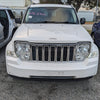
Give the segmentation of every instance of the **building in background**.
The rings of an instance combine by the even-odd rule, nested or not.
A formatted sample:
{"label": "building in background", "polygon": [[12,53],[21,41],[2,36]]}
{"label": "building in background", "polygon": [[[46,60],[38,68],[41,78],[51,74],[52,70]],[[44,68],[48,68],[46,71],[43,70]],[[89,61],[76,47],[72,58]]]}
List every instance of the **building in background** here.
{"label": "building in background", "polygon": [[12,10],[15,16],[18,17],[22,17],[24,14],[26,10],[27,6],[31,4],[31,1],[29,0],[0,0],[0,6],[6,6],[12,8]]}
{"label": "building in background", "polygon": [[85,18],[87,22],[92,22],[96,20],[96,16],[95,12],[94,12],[91,10],[80,10],[79,12],[78,10],[78,14],[79,20],[81,18]]}
{"label": "building in background", "polygon": [[[89,22],[98,21],[100,18],[100,8],[98,7],[99,8],[95,7],[91,9],[90,8],[88,5],[84,5],[84,3],[83,3],[80,8],[78,12],[78,16],[79,18],[84,17],[88,23]],[[97,11],[98,9],[98,13]]]}
{"label": "building in background", "polygon": [[0,0],[0,4],[1,6],[4,5],[2,6],[15,7],[25,7],[25,0]]}

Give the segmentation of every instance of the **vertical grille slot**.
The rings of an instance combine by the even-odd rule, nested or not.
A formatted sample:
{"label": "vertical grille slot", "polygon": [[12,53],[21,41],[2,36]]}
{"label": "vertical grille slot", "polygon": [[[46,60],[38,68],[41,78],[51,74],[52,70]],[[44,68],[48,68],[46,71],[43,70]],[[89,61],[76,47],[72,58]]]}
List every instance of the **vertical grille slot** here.
{"label": "vertical grille slot", "polygon": [[64,47],[63,59],[63,61],[66,61],[67,55],[67,47]]}
{"label": "vertical grille slot", "polygon": [[36,44],[32,46],[32,57],[33,61],[50,61],[48,62],[52,61],[56,61],[54,62],[59,61],[75,61],[75,44],[74,46],[72,45],[70,46],[69,44],[68,46],[64,44]]}
{"label": "vertical grille slot", "polygon": [[73,61],[73,57],[74,51],[74,47],[70,47],[70,52],[69,61]]}
{"label": "vertical grille slot", "polygon": [[38,47],[38,54],[39,58],[38,56],[40,62],[41,60],[42,62],[42,47]]}
{"label": "vertical grille slot", "polygon": [[45,47],[45,61],[48,61],[48,47]]}
{"label": "vertical grille slot", "polygon": [[61,47],[58,47],[57,50],[57,61],[60,61],[61,57]]}
{"label": "vertical grille slot", "polygon": [[36,60],[36,47],[34,45],[32,48],[32,56],[33,60]]}
{"label": "vertical grille slot", "polygon": [[54,61],[55,59],[55,48],[53,47],[51,47],[51,61]]}

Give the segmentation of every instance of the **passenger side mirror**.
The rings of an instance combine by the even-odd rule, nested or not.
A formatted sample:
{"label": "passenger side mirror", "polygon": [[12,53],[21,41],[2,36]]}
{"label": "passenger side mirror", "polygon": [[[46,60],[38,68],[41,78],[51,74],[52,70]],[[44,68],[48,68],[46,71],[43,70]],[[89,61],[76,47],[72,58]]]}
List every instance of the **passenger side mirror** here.
{"label": "passenger side mirror", "polygon": [[22,22],[21,18],[15,18],[15,22],[18,24],[21,24],[21,20]]}
{"label": "passenger side mirror", "polygon": [[81,18],[80,21],[81,24],[85,24],[86,23],[86,19],[85,18]]}

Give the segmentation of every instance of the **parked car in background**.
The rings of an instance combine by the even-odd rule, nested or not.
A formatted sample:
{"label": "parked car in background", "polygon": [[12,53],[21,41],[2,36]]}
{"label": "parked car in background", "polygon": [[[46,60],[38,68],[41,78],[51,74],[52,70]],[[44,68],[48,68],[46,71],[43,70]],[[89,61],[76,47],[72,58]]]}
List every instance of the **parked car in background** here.
{"label": "parked car in background", "polygon": [[[1,7],[0,5],[0,36],[2,39],[2,41],[0,41],[0,48],[1,48],[7,44],[11,39],[14,33],[17,28],[17,24],[15,22],[15,18],[13,14],[11,9],[6,7]],[[3,29],[3,33],[2,31]]]}
{"label": "parked car in background", "polygon": [[97,74],[99,53],[97,46],[94,43],[91,37],[87,31],[83,28],[81,24],[85,24],[85,19],[81,17],[79,22],[75,9],[71,6],[70,5],[50,4],[35,4],[37,5],[32,5],[28,8],[25,16],[23,21],[21,25],[15,33],[13,38],[7,46],[6,51],[6,61],[7,73],[14,76],[28,78],[38,78],[36,77],[43,78],[52,78],[67,79],[72,78],[70,79],[83,78],[89,78]]}
{"label": "parked car in background", "polygon": [[96,23],[94,23],[92,28],[92,32],[91,35],[93,39],[95,44],[100,48],[100,22]]}
{"label": "parked car in background", "polygon": [[22,19],[25,13],[27,8],[19,9],[21,8],[17,9],[12,9],[12,11],[16,18],[21,18]]}
{"label": "parked car in background", "polygon": [[0,22],[0,42],[3,41],[4,38],[3,29],[4,28]]}

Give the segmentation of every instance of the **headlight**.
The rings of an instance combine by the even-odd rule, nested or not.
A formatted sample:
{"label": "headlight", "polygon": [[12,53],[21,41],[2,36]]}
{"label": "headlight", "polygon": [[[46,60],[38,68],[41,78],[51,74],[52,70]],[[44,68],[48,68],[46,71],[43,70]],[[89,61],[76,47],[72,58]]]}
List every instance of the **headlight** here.
{"label": "headlight", "polygon": [[31,53],[30,55],[31,52],[30,51],[30,45],[26,42],[15,42],[15,50],[16,56],[22,60],[30,60]]}
{"label": "headlight", "polygon": [[91,43],[89,42],[85,42],[87,43],[78,43],[78,45],[76,47],[76,61],[82,61],[86,59],[89,55],[90,53]]}

